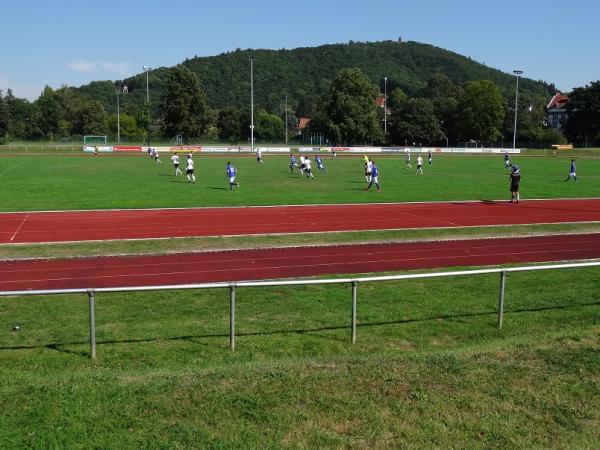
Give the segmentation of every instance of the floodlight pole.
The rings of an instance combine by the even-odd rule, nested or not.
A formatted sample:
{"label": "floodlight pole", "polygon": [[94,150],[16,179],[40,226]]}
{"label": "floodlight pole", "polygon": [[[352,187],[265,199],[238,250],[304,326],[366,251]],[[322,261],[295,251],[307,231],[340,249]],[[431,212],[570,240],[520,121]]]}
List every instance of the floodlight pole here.
{"label": "floodlight pole", "polygon": [[513,149],[516,148],[516,141],[517,125],[518,103],[518,93],[519,81],[520,75],[524,72],[521,70],[514,70],[513,72],[516,76],[516,88],[515,103],[514,120],[513,141]]}
{"label": "floodlight pole", "polygon": [[149,66],[143,66],[143,69],[146,74],[146,99],[148,111],[147,110],[148,116],[147,137],[147,145],[150,146],[150,127],[151,117],[150,113],[149,94],[149,73],[151,69]]}
{"label": "floodlight pole", "polygon": [[250,66],[251,88],[251,127],[250,125],[251,131],[251,151],[254,152],[254,100],[253,77],[253,60],[251,57],[250,62]]}
{"label": "floodlight pole", "polygon": [[384,132],[387,137],[387,82],[388,78],[384,76]]}
{"label": "floodlight pole", "polygon": [[286,146],[288,143],[288,97],[286,93],[285,100],[285,140]]}
{"label": "floodlight pole", "polygon": [[117,142],[120,143],[120,110],[119,97],[120,93],[119,89],[116,90],[117,104]]}

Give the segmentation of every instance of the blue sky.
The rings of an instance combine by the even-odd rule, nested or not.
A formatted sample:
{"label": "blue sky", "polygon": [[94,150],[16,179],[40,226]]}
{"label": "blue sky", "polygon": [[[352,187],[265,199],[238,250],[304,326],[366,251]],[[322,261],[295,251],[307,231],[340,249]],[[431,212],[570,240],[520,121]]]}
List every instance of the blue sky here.
{"label": "blue sky", "polygon": [[281,1],[269,0],[235,1],[169,0],[124,1],[104,0],[3,0],[0,6],[0,89],[12,88],[16,96],[36,99],[45,84],[56,87],[64,84],[78,86],[94,80],[119,79],[141,72],[142,64],[154,67],[174,65],[189,57],[214,55],[238,48],[292,48],[350,41],[372,41],[402,38],[431,44],[448,49],[507,72],[519,68],[525,71],[525,76],[554,83],[564,92],[600,79],[600,35],[597,23],[600,12],[600,2],[596,0],[523,0],[519,1],[455,0],[386,1],[382,0],[342,1],[321,0]]}

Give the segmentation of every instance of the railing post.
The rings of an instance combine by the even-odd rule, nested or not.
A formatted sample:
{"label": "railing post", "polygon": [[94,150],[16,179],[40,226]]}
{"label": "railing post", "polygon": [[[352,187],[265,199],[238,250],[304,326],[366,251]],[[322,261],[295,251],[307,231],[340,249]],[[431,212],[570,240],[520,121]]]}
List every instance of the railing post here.
{"label": "railing post", "polygon": [[497,325],[500,330],[502,328],[504,308],[505,289],[506,279],[506,271],[500,271],[500,288],[498,306],[497,321]]}
{"label": "railing post", "polygon": [[352,304],[351,327],[351,341],[353,345],[356,341],[356,325],[357,303],[357,281],[352,281]]}
{"label": "railing post", "polygon": [[96,359],[96,349],[95,310],[95,290],[88,290],[89,308],[89,317],[90,339],[90,353],[91,359]]}
{"label": "railing post", "polygon": [[230,288],[230,350],[235,350],[235,309],[236,289],[236,285],[231,283]]}

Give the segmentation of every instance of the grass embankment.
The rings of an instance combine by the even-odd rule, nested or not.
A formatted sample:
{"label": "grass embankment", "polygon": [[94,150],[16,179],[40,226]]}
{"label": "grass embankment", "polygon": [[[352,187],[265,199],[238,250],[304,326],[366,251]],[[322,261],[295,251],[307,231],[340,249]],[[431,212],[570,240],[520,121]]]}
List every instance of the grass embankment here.
{"label": "grass embankment", "polygon": [[[414,169],[405,169],[402,157],[375,158],[380,168],[382,192],[366,192],[361,159],[355,158],[341,158],[325,161],[329,174],[323,175],[315,167],[315,180],[307,179],[296,172],[288,173],[288,157],[265,155],[265,164],[257,166],[253,158],[231,155],[231,160],[238,169],[241,189],[229,192],[225,169],[226,157],[210,157],[196,156],[196,184],[188,184],[184,177],[175,177],[167,154],[163,156],[163,164],[157,165],[148,158],[137,156],[112,157],[35,155],[0,158],[0,176],[3,188],[0,192],[0,211],[175,207],[350,203],[499,199],[508,198],[508,171],[504,169],[502,157],[471,156],[465,157],[435,155],[433,167],[425,166],[425,176],[415,175]],[[521,185],[522,198],[553,198],[600,197],[600,160],[590,158],[578,160],[578,183],[564,183],[569,170],[569,162],[561,158],[515,157],[515,161],[520,165],[523,178]]]}
{"label": "grass embankment", "polygon": [[[103,294],[97,298],[98,361],[93,363],[87,357],[87,303],[84,297],[0,298],[0,401],[3,411],[0,421],[1,448],[194,448],[217,447],[250,448],[296,447],[335,448],[350,446],[364,448],[405,447],[594,448],[600,438],[600,306],[598,269],[508,275],[504,329],[495,328],[498,276],[395,282],[358,286],[358,342],[353,346],[349,343],[350,289],[347,285],[238,290],[236,352],[228,351],[228,300],[226,291],[159,292],[140,294]],[[21,331],[9,331],[18,322]]]}

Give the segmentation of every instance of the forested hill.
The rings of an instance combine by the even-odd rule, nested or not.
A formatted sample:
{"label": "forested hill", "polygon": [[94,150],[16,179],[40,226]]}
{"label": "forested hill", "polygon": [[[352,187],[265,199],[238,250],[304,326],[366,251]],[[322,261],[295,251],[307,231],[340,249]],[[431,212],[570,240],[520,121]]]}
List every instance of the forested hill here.
{"label": "forested hill", "polygon": [[[182,63],[197,74],[213,108],[219,109],[229,106],[248,106],[250,89],[250,58],[254,59],[255,105],[275,113],[282,111],[287,93],[291,109],[301,114],[310,114],[314,107],[316,99],[328,91],[331,82],[339,70],[350,67],[359,68],[383,91],[384,76],[388,78],[388,93],[396,87],[402,88],[408,96],[417,96],[433,73],[444,73],[454,84],[461,84],[467,81],[485,79],[495,81],[507,99],[514,95],[515,76],[486,66],[467,57],[430,45],[413,42],[383,41],[385,42],[336,44],[286,50],[237,50],[212,57],[195,57]],[[83,93],[102,102],[108,111],[114,109],[114,84],[110,82],[95,82],[78,89]],[[519,86],[523,96],[549,98],[553,92],[553,85],[524,78]],[[149,74],[151,102],[153,109],[157,108],[167,74],[168,68],[159,68]],[[122,81],[128,87],[130,95],[126,102],[136,102],[145,96],[146,77],[144,73]]]}

